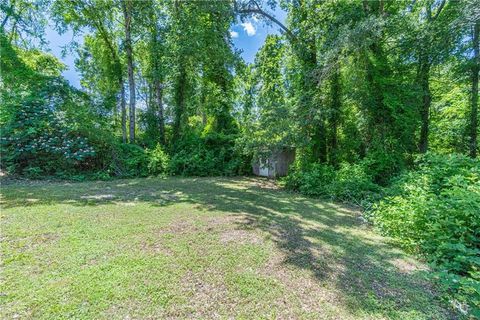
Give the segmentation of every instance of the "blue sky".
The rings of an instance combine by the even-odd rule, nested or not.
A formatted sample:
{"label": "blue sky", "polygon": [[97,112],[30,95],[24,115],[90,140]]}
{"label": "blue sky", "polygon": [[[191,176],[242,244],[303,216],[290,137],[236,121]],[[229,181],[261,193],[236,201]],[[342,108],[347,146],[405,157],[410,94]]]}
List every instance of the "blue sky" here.
{"label": "blue sky", "polygon": [[75,69],[74,61],[76,57],[74,53],[69,53],[62,57],[62,49],[67,45],[73,40],[73,34],[69,29],[65,34],[59,35],[50,25],[46,31],[46,39],[49,43],[49,47],[51,52],[65,64],[67,65],[68,69],[63,72],[63,76],[70,82],[70,84],[80,89],[80,78],[78,74]]}
{"label": "blue sky", "polygon": [[[242,56],[245,61],[249,62],[253,62],[256,53],[263,44],[267,35],[270,34],[279,34],[279,29],[276,24],[267,25],[263,22],[253,18],[243,23],[239,23],[231,28],[232,32],[231,32],[235,47],[242,50]],[[286,17],[286,12],[278,8],[274,11],[274,15],[280,22],[285,23]],[[236,33],[236,38],[232,33]]]}
{"label": "blue sky", "polygon": [[[250,63],[254,61],[255,54],[263,44],[267,34],[279,34],[279,29],[275,24],[268,25],[262,21],[255,18],[251,18],[242,23],[240,21],[230,29],[235,48],[242,50],[241,55],[245,61]],[[80,78],[75,69],[74,61],[76,57],[74,53],[70,52],[62,57],[62,49],[72,41],[73,34],[70,30],[64,34],[60,35],[51,27],[48,27],[46,34],[46,38],[49,43],[49,47],[52,53],[67,65],[68,69],[63,72],[63,76],[75,87],[80,88]],[[274,11],[274,16],[283,23],[286,18],[286,13],[278,8]],[[81,38],[76,40],[81,42]]]}

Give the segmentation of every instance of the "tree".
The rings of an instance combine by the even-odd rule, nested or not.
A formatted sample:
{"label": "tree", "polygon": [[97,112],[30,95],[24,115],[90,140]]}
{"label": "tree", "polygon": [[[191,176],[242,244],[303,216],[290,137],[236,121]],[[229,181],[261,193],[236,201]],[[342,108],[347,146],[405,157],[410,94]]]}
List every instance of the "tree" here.
{"label": "tree", "polygon": [[130,0],[121,0],[121,7],[122,7],[124,22],[123,20],[125,35],[125,45],[127,64],[128,77],[129,83],[129,139],[130,143],[135,143],[135,107],[136,97],[135,84],[134,73],[133,52],[132,41],[131,37],[132,13],[133,2]]}
{"label": "tree", "polygon": [[[284,53],[286,49],[285,45],[279,36],[268,35],[263,46],[256,55],[252,77],[253,83],[249,87],[256,87],[255,91],[256,95],[254,104],[247,100],[246,111],[249,118],[245,125],[246,142],[255,154],[268,153],[289,146],[293,145],[292,124],[293,117],[291,108],[287,104],[285,82],[285,76],[283,73],[285,62],[284,57]],[[252,104],[256,106],[254,110]]]}
{"label": "tree", "polygon": [[471,100],[470,131],[470,156],[475,159],[477,155],[477,146],[478,124],[478,94],[479,88],[478,84],[479,80],[480,63],[479,42],[480,23],[477,19],[472,28],[472,41],[473,53],[471,70],[472,74]]}
{"label": "tree", "polygon": [[19,46],[32,48],[38,40],[40,46],[44,46],[46,42],[44,38],[45,32],[45,28],[47,24],[47,15],[46,17],[47,8],[51,5],[49,0],[42,1],[28,0],[7,0],[0,2],[0,11],[1,15],[0,20],[0,31],[6,34],[9,42]]}
{"label": "tree", "polygon": [[422,101],[420,110],[421,122],[421,128],[418,146],[420,154],[428,151],[429,119],[432,98],[430,86],[430,72],[432,64],[438,62],[438,49],[443,47],[442,29],[439,28],[438,24],[439,17],[444,9],[447,1],[443,0],[437,4],[432,1],[424,1],[419,3],[418,13],[421,23],[419,29],[419,36],[416,45],[416,49],[418,62],[417,77],[417,82],[421,92]]}
{"label": "tree", "polygon": [[52,8],[52,15],[56,22],[61,26],[60,31],[69,26],[73,29],[74,33],[81,33],[85,27],[93,30],[97,33],[103,44],[108,51],[113,62],[113,75],[116,80],[119,92],[119,103],[121,111],[121,120],[122,138],[123,142],[127,142],[126,117],[126,104],[123,69],[119,47],[117,44],[115,20],[115,8],[110,1],[96,0],[84,1],[74,0],[69,2],[61,1],[55,1]]}

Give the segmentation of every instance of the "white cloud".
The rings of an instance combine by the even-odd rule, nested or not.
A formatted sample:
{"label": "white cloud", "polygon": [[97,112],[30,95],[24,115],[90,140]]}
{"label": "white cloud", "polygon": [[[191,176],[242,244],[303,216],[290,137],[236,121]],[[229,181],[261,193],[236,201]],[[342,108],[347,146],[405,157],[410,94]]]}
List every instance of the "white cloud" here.
{"label": "white cloud", "polygon": [[256,34],[256,30],[254,26],[251,22],[247,21],[247,22],[241,24],[248,36],[254,36]]}
{"label": "white cloud", "polygon": [[230,31],[230,34],[232,38],[238,38],[239,37],[239,33],[235,31]]}

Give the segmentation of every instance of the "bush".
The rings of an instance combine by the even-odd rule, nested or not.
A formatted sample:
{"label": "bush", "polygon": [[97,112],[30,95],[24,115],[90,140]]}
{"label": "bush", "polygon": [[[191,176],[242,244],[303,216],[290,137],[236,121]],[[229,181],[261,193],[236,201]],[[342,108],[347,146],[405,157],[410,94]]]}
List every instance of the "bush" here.
{"label": "bush", "polygon": [[26,49],[14,48],[2,32],[0,32],[0,44],[2,55],[0,66],[4,80],[0,88],[0,93],[2,104],[0,110],[0,126],[1,130],[0,151],[2,157],[1,166],[7,173],[21,175],[31,178],[54,177],[81,180],[85,179],[91,174],[98,171],[105,171],[111,161],[110,152],[114,140],[109,124],[109,120],[103,105],[98,105],[85,93],[70,86],[66,80],[61,77],[61,73],[64,68],[63,64],[51,55],[34,49]]}
{"label": "bush", "polygon": [[395,176],[404,169],[404,155],[403,155],[396,151],[388,151],[378,150],[371,150],[364,159],[361,160],[361,165],[363,170],[371,177],[372,181],[379,185],[386,186],[390,181],[391,177]]}
{"label": "bush", "polygon": [[343,163],[338,171],[336,171],[334,180],[328,185],[328,194],[334,199],[353,203],[361,206],[365,208],[369,207],[375,200],[378,200],[382,193],[382,188],[373,182],[372,176],[367,173],[363,165],[359,164],[355,164]]}
{"label": "bush", "polygon": [[345,163],[341,165],[339,170],[335,170],[333,166],[322,164],[311,164],[302,168],[297,162],[291,167],[289,175],[285,179],[285,184],[288,189],[299,191],[303,194],[313,196],[326,196],[336,200],[351,202],[357,204],[362,204],[376,197],[380,192],[380,187],[372,182],[372,178],[367,174],[362,166]]}
{"label": "bush", "polygon": [[428,155],[418,159],[415,170],[406,172],[396,179],[388,191],[388,197],[378,203],[372,213],[375,225],[384,233],[394,238],[406,249],[422,253],[438,272],[436,275],[442,284],[449,292],[456,293],[457,299],[469,303],[472,312],[480,313],[480,279],[479,275],[480,265],[480,162],[460,155],[445,156],[435,155]]}
{"label": "bush", "polygon": [[285,179],[285,183],[287,188],[301,192],[303,194],[313,196],[323,196],[328,195],[328,186],[334,178],[335,176],[334,168],[332,166],[315,163],[302,167],[297,161],[290,169],[289,175]]}
{"label": "bush", "polygon": [[91,158],[95,156],[96,152],[85,136],[81,134],[61,112],[55,112],[48,108],[48,100],[39,99],[27,99],[17,106],[16,111],[2,129],[1,147],[2,165],[11,174],[21,174],[31,178],[36,178],[47,175],[57,175],[64,171],[75,171]]}
{"label": "bush", "polygon": [[124,177],[143,177],[148,176],[149,171],[148,167],[150,162],[149,159],[148,154],[144,149],[137,145],[131,144],[119,144],[115,146],[114,145],[112,161],[110,165],[111,167],[111,171],[115,176]]}
{"label": "bush", "polygon": [[169,157],[167,153],[163,149],[159,143],[155,148],[151,150],[147,150],[148,158],[148,164],[147,166],[149,174],[154,175],[165,174],[169,165]]}
{"label": "bush", "polygon": [[236,135],[232,134],[214,133],[208,133],[202,137],[194,133],[189,133],[183,137],[175,147],[168,168],[169,173],[173,175],[196,176],[210,176],[246,174],[250,171],[250,162],[247,157],[239,153],[235,146]]}
{"label": "bush", "polygon": [[41,178],[44,174],[43,170],[41,168],[37,167],[28,166],[22,172],[25,177],[32,179],[36,179]]}

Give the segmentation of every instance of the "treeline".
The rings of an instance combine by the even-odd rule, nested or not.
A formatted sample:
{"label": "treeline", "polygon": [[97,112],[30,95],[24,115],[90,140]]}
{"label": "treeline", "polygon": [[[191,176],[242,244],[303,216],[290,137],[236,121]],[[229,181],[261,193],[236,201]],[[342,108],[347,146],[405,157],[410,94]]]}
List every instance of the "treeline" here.
{"label": "treeline", "polygon": [[293,145],[302,149],[301,153],[307,163],[314,162],[327,163],[337,167],[341,163],[362,159],[368,161],[376,182],[383,183],[413,160],[413,155],[429,151],[444,153],[463,153],[475,158],[478,151],[477,137],[478,127],[478,58],[479,9],[475,2],[435,1],[366,1],[306,2],[299,1],[284,5],[289,14],[285,35],[268,37],[253,66],[247,69],[242,82],[244,126],[256,137],[254,143],[268,145]]}
{"label": "treeline", "polygon": [[[81,77],[82,92],[85,106],[56,104],[51,112],[63,112],[69,107],[73,113],[80,107],[87,118],[65,120],[66,130],[76,137],[81,129],[95,152],[70,161],[56,157],[64,165],[42,166],[50,158],[52,149],[40,149],[18,144],[8,144],[4,165],[11,172],[35,177],[51,175],[81,177],[92,175],[96,177],[145,175],[153,173],[147,169],[153,149],[171,154],[167,173],[199,175],[247,174],[249,160],[234,144],[240,133],[239,126],[234,117],[234,101],[235,73],[245,65],[233,47],[229,30],[236,17],[234,5],[227,1],[60,1],[12,1],[2,4],[2,50],[11,61],[2,60],[5,74],[10,70],[8,64],[15,63],[11,70],[17,75],[11,76],[3,89],[5,106],[4,111],[5,135],[12,143],[13,131],[20,131],[26,127],[16,128],[20,104],[24,105],[26,96],[38,97],[45,96],[39,108],[47,108],[51,97],[42,93],[52,85],[50,79],[39,86],[18,74],[19,68],[42,77],[59,77],[65,67],[51,56],[38,50],[45,47],[44,34],[47,23],[53,23],[59,32],[70,30],[75,35],[69,49],[78,56],[75,63]],[[28,56],[33,52],[45,60],[54,61],[45,69]],[[64,90],[70,93],[79,91],[64,84]],[[57,134],[52,127],[49,134]],[[27,139],[36,139],[35,133]]]}
{"label": "treeline", "polygon": [[283,36],[269,36],[252,64],[241,75],[240,95],[242,108],[241,127],[244,132],[242,143],[259,155],[271,148],[296,147],[296,160],[285,180],[286,187],[308,195],[325,197],[357,204],[364,208],[365,214],[383,233],[390,236],[404,248],[423,255],[433,265],[433,273],[454,307],[467,317],[480,317],[480,163],[477,159],[479,45],[480,3],[476,1],[300,1],[285,3],[288,16]]}
{"label": "treeline", "polygon": [[239,119],[244,135],[240,141],[257,156],[275,148],[296,147],[296,160],[284,182],[287,188],[312,196],[322,196],[358,204],[364,208],[365,214],[382,232],[392,237],[404,248],[424,255],[433,267],[435,277],[450,296],[450,302],[467,317],[480,317],[480,163],[477,159],[479,46],[480,6],[479,1],[296,1],[283,4],[288,16],[283,36],[268,36],[253,65],[247,67],[240,77],[239,95],[242,115]]}
{"label": "treeline", "polygon": [[[184,175],[226,175],[251,174],[251,161],[283,148],[296,148],[296,160],[284,182],[286,187],[313,196],[324,196],[364,206],[367,216],[385,233],[393,237],[405,248],[425,255],[457,309],[466,314],[480,315],[480,165],[478,159],[478,96],[480,3],[476,0],[455,1],[439,0],[407,1],[271,1],[249,0],[236,1],[86,0],[9,0],[0,4],[2,85],[1,89],[2,171],[36,178],[50,176],[74,179],[146,176],[161,174]],[[278,26],[282,34],[268,36],[252,64],[246,64],[232,45],[230,28],[235,24],[250,19]],[[68,49],[77,56],[75,64],[81,75],[81,91],[69,86],[60,74],[66,67],[45,51],[45,28],[49,20],[60,33],[70,29],[75,35]],[[272,12],[277,5],[287,12],[287,22],[277,21]]]}

